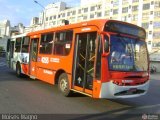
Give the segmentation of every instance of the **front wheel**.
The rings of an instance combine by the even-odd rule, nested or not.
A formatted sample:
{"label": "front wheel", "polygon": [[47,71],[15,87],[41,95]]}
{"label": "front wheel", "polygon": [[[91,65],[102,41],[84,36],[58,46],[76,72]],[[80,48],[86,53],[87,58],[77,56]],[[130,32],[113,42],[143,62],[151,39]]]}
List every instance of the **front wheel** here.
{"label": "front wheel", "polygon": [[69,82],[68,77],[66,73],[63,73],[59,76],[58,87],[60,90],[64,95],[65,96],[67,97],[71,95],[72,92],[69,87]]}

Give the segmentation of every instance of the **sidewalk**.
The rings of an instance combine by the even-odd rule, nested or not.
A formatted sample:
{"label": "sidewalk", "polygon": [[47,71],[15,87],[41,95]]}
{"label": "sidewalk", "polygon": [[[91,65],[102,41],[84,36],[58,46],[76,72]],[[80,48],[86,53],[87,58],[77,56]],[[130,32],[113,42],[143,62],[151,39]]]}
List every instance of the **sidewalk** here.
{"label": "sidewalk", "polygon": [[150,79],[153,80],[151,79],[156,80],[160,80],[160,73],[152,73],[154,74],[150,74]]}

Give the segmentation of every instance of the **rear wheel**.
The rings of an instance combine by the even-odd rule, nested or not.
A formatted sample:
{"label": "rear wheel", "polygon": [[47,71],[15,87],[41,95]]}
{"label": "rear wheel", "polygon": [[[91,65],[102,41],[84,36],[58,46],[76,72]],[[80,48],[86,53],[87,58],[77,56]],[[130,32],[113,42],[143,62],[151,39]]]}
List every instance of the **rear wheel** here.
{"label": "rear wheel", "polygon": [[65,97],[66,95],[66,97],[71,95],[72,92],[69,87],[69,82],[68,77],[66,73],[63,73],[59,76],[58,87],[60,90],[64,95]]}
{"label": "rear wheel", "polygon": [[21,77],[22,76],[20,64],[18,63],[16,66],[16,73],[17,77]]}

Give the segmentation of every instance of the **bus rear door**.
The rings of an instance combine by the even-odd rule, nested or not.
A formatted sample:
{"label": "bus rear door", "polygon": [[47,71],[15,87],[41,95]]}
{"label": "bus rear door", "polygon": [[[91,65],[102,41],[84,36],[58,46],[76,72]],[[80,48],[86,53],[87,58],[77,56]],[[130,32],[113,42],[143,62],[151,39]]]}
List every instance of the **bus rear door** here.
{"label": "bus rear door", "polygon": [[39,38],[33,38],[31,39],[30,54],[30,60],[29,58],[30,62],[29,69],[29,74],[31,78],[36,78],[36,66],[37,62],[38,48]]}

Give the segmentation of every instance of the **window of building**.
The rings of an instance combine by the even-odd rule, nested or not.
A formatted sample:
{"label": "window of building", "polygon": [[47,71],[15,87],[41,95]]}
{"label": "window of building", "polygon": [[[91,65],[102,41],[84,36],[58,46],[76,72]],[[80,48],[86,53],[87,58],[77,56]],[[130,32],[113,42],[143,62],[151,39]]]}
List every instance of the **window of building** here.
{"label": "window of building", "polygon": [[52,20],[52,16],[50,16],[50,20]]}
{"label": "window of building", "polygon": [[135,2],[139,2],[139,0],[132,0],[133,4]]}
{"label": "window of building", "polygon": [[123,16],[121,17],[122,21],[127,21],[127,16]]}
{"label": "window of building", "polygon": [[143,10],[146,10],[150,9],[150,3],[145,3],[147,4],[143,4]]}
{"label": "window of building", "polygon": [[113,3],[113,7],[119,6],[119,0],[114,0]]}
{"label": "window of building", "polygon": [[148,45],[151,45],[151,41],[148,41]]}
{"label": "window of building", "polygon": [[158,21],[157,21],[153,23],[153,27],[156,28],[160,28],[160,22]]}
{"label": "window of building", "polygon": [[67,16],[70,16],[70,12],[67,12]]}
{"label": "window of building", "polygon": [[73,12],[72,10],[72,15],[75,15],[76,13],[75,9]]}
{"label": "window of building", "polygon": [[128,0],[122,0],[122,4],[125,5],[123,4],[128,4]]}
{"label": "window of building", "polygon": [[48,17],[46,17],[46,21],[48,21]]}
{"label": "window of building", "polygon": [[71,47],[72,43],[71,45],[73,38],[73,31],[71,30],[66,30],[68,31],[64,31],[58,32],[56,33],[54,45],[54,49],[53,53],[57,55],[68,55],[70,51]]}
{"label": "window of building", "polygon": [[16,38],[15,48],[15,52],[20,52],[21,50],[21,42],[22,38],[20,37],[21,38]]}
{"label": "window of building", "polygon": [[152,23],[154,22],[150,21],[150,25],[154,24]]}
{"label": "window of building", "polygon": [[78,14],[81,14],[81,9],[79,9],[78,12]]}
{"label": "window of building", "polygon": [[158,0],[159,1],[155,1],[155,6],[153,7],[157,8],[160,8],[160,1]]}
{"label": "window of building", "polygon": [[56,21],[53,21],[52,24],[55,25],[56,23]]}
{"label": "window of building", "polygon": [[88,8],[84,8],[84,13],[88,12]]}
{"label": "window of building", "polygon": [[113,9],[113,15],[118,14],[118,9]]}
{"label": "window of building", "polygon": [[53,33],[45,33],[47,34],[42,34],[41,36],[40,49],[40,53],[43,54],[51,54],[52,52],[53,36]]}
{"label": "window of building", "polygon": [[100,10],[102,7],[102,5],[98,5],[97,8],[97,10]]}
{"label": "window of building", "polygon": [[153,35],[153,39],[159,39],[160,37],[160,32],[154,32]]}
{"label": "window of building", "polygon": [[151,5],[155,4],[154,3],[154,1],[151,1]]}
{"label": "window of building", "polygon": [[154,15],[155,18],[160,17],[160,11],[156,11],[155,10]]}
{"label": "window of building", "polygon": [[148,29],[149,25],[149,23],[147,21],[146,23],[142,23],[142,27],[145,29]]}
{"label": "window of building", "polygon": [[71,22],[75,22],[75,17],[72,17],[70,18]]}
{"label": "window of building", "polygon": [[144,20],[149,19],[149,14],[150,13],[146,12],[142,14],[142,19]]}
{"label": "window of building", "polygon": [[134,5],[136,6],[132,6],[132,11],[138,11],[138,5]]}
{"label": "window of building", "polygon": [[152,33],[152,31],[149,31],[150,36]]}
{"label": "window of building", "polygon": [[122,7],[122,13],[127,13],[128,11],[128,7],[124,7],[123,9]]}
{"label": "window of building", "polygon": [[108,9],[106,12],[105,10],[105,16],[109,16],[110,12]]}
{"label": "window of building", "polygon": [[150,14],[153,15],[153,11],[150,11]]}
{"label": "window of building", "polygon": [[152,45],[152,47],[160,47],[160,42],[153,42]]}
{"label": "window of building", "polygon": [[94,18],[94,14],[90,14],[90,18]]}
{"label": "window of building", "polygon": [[131,16],[131,14],[129,14],[128,17],[129,19]]}
{"label": "window of building", "polygon": [[97,17],[101,17],[102,15],[101,11],[100,13],[99,11],[97,14]]}
{"label": "window of building", "polygon": [[83,15],[83,20],[86,20],[87,19],[87,15],[85,15],[84,17]]}
{"label": "window of building", "polygon": [[95,11],[95,6],[92,6],[90,9],[90,11]]}
{"label": "window of building", "polygon": [[138,15],[137,14],[133,14],[132,17],[132,21],[137,21],[138,19]]}
{"label": "window of building", "polygon": [[52,17],[54,18],[55,19],[56,19],[56,15]]}
{"label": "window of building", "polygon": [[65,13],[62,13],[62,17],[65,17]]}
{"label": "window of building", "polygon": [[24,37],[22,41],[22,51],[20,52],[27,53],[28,53],[29,47],[29,39],[31,38],[27,37]]}

